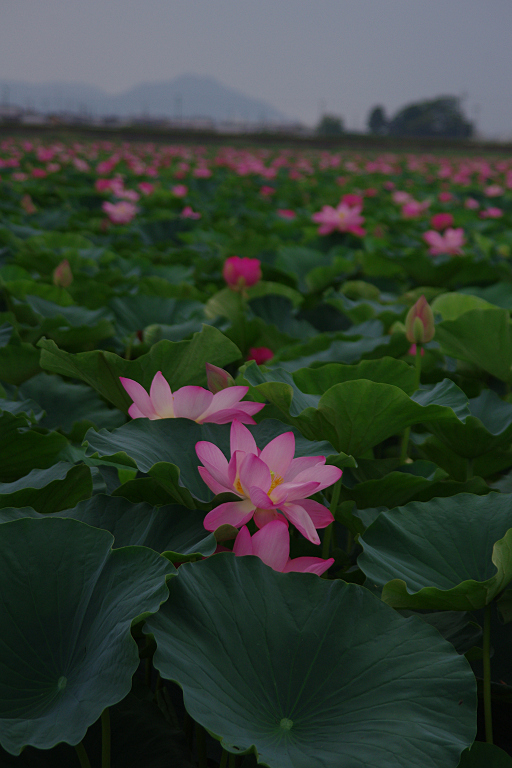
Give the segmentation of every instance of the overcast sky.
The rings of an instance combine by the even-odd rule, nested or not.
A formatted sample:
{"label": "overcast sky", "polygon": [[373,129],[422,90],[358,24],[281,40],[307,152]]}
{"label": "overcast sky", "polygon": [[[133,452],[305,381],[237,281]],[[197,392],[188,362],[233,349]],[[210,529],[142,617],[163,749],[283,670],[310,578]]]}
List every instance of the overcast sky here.
{"label": "overcast sky", "polygon": [[291,117],[312,125],[318,121],[321,111],[342,115],[348,128],[363,129],[370,108],[380,102],[390,114],[408,102],[448,94],[464,96],[463,107],[483,135],[512,139],[512,0],[0,0],[0,80],[85,82],[115,93],[142,82],[169,80],[185,72],[213,76],[223,84],[269,102]]}

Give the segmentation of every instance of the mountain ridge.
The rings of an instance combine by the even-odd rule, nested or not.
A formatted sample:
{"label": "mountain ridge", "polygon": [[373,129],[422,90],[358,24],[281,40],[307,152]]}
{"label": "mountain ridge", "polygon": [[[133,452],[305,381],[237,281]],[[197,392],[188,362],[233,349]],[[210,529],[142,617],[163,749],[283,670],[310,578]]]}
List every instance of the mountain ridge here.
{"label": "mountain ridge", "polygon": [[110,94],[98,87],[83,83],[49,82],[35,84],[22,81],[0,80],[0,93],[2,106],[13,105],[41,112],[79,112],[102,116],[113,115],[121,117],[145,116],[169,118],[208,118],[216,121],[227,120],[239,120],[247,122],[293,122],[291,118],[264,100],[251,97],[235,89],[225,86],[213,77],[187,73],[170,80],[143,82],[115,94]]}

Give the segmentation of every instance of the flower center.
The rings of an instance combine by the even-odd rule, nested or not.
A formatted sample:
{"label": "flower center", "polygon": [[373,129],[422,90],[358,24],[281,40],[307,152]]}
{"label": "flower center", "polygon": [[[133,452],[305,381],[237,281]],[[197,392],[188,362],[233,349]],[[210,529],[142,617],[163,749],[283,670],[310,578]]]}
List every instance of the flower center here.
{"label": "flower center", "polygon": [[237,479],[234,485],[235,490],[240,494],[243,495],[245,495],[242,487],[240,479]]}
{"label": "flower center", "polygon": [[271,476],[271,485],[269,489],[268,494],[270,494],[276,487],[277,486],[283,482],[283,478],[279,476],[278,475],[277,477],[273,471],[270,472]]}

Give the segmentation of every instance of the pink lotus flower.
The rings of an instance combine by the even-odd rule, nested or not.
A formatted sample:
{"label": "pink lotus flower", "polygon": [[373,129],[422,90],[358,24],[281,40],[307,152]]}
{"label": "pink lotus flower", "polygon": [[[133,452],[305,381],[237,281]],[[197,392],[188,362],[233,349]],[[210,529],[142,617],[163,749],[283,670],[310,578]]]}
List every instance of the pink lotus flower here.
{"label": "pink lotus flower", "polygon": [[212,171],[207,167],[199,166],[193,170],[193,175],[197,178],[208,178],[212,176]]}
{"label": "pink lotus flower", "polygon": [[126,378],[120,377],[121,384],[134,402],[127,411],[132,418],[147,418],[151,420],[170,418],[184,418],[193,420],[199,423],[211,423],[224,424],[236,420],[245,423],[254,424],[253,416],[265,406],[261,403],[239,402],[248,392],[248,386],[232,386],[215,394],[199,386],[184,386],[174,393],[160,371],[154,376],[149,393],[136,381]]}
{"label": "pink lotus flower", "polygon": [[477,200],[473,198],[470,197],[466,199],[464,204],[466,209],[471,209],[473,210],[479,208],[479,204]]}
{"label": "pink lotus flower", "polygon": [[362,209],[360,205],[351,207],[341,202],[336,208],[327,205],[323,207],[321,211],[317,212],[312,215],[312,220],[316,223],[320,224],[318,231],[318,235],[326,235],[330,234],[336,230],[342,232],[348,232],[361,237],[365,236],[365,231],[361,226],[364,222],[364,218],[360,214]]}
{"label": "pink lotus flower", "polygon": [[36,213],[37,209],[33,202],[32,197],[28,194],[24,194],[21,199],[21,205],[27,214],[31,215]]}
{"label": "pink lotus flower", "polygon": [[443,191],[438,194],[438,197],[439,201],[444,202],[448,202],[452,200],[453,198],[453,194],[448,191]]}
{"label": "pink lotus flower", "polygon": [[334,562],[334,557],[326,560],[316,557],[301,557],[290,560],[290,538],[287,524],[283,521],[275,520],[270,522],[251,537],[248,528],[244,525],[239,532],[234,543],[233,551],[236,556],[253,555],[259,557],[266,565],[279,572],[310,572],[321,576]]}
{"label": "pink lotus flower", "polygon": [[260,189],[260,195],[264,197],[266,197],[274,195],[276,191],[275,188],[268,186],[262,186]]}
{"label": "pink lotus flower", "polygon": [[[392,201],[400,205],[404,205],[412,200],[411,194],[405,191],[397,190],[393,192],[392,197]],[[388,183],[387,189],[392,189],[392,187],[389,187],[389,181]],[[393,187],[395,186],[393,183]]]}
{"label": "pink lotus flower", "polygon": [[276,214],[282,218],[288,219],[292,219],[296,218],[296,212],[290,209],[277,209]]}
{"label": "pink lotus flower", "polygon": [[260,260],[247,257],[232,256],[225,260],[223,268],[223,277],[229,287],[234,290],[242,291],[246,288],[255,285],[262,277]]}
{"label": "pink lotus flower", "polygon": [[348,193],[343,195],[340,202],[351,207],[359,206],[362,207],[364,202],[364,200],[362,196],[358,194],[352,193]]}
{"label": "pink lotus flower", "polygon": [[430,221],[431,226],[436,230],[442,230],[448,227],[452,227],[454,220],[453,215],[449,213],[439,213],[434,215],[433,215]]}
{"label": "pink lotus flower", "polygon": [[171,192],[177,197],[183,197],[187,195],[188,191],[188,187],[184,185],[180,184],[176,185],[171,188]]}
{"label": "pink lotus flower", "polygon": [[138,184],[138,186],[141,192],[145,195],[149,195],[153,193],[155,187],[153,183],[143,181]]}
{"label": "pink lotus flower", "polygon": [[231,428],[231,458],[229,463],[218,447],[212,443],[201,441],[196,444],[196,452],[203,465],[197,468],[205,484],[216,494],[228,492],[236,494],[240,500],[221,504],[206,515],[204,525],[207,530],[213,531],[223,524],[239,527],[245,525],[253,516],[257,527],[261,528],[273,520],[283,520],[282,514],[312,543],[319,544],[320,540],[316,530],[327,526],[334,520],[329,510],[321,504],[306,497],[335,483],[341,476],[341,470],[333,466],[325,466],[325,457],[317,456],[294,458],[295,440],[292,432],[282,434],[272,440],[263,450],[259,450],[250,431],[238,421],[233,421]]}
{"label": "pink lotus flower", "polygon": [[63,259],[55,269],[53,273],[53,281],[54,285],[66,288],[71,284],[73,280],[73,276],[69,262],[67,259]]}
{"label": "pink lotus flower", "polygon": [[463,228],[447,228],[443,235],[436,231],[430,230],[423,234],[423,238],[429,246],[429,253],[434,256],[443,254],[456,255],[462,255],[461,248],[465,242],[464,233]]}
{"label": "pink lotus flower", "polygon": [[126,202],[122,201],[117,203],[113,203],[106,201],[102,203],[102,210],[105,212],[112,223],[121,224],[127,224],[133,219],[138,211],[137,206],[130,202]]}
{"label": "pink lotus flower", "polygon": [[495,197],[500,196],[504,193],[504,189],[500,185],[496,184],[492,184],[485,188],[484,192],[487,197]]}
{"label": "pink lotus flower", "polygon": [[180,218],[200,219],[202,215],[201,213],[197,212],[194,211],[191,206],[186,206],[182,211],[180,215],[182,217]]}
{"label": "pink lotus flower", "polygon": [[274,352],[270,349],[266,347],[256,347],[258,348],[251,347],[249,350],[249,354],[246,360],[254,360],[258,365],[263,364],[274,357]]}
{"label": "pink lotus flower", "polygon": [[491,207],[484,210],[479,213],[480,218],[499,218],[504,215],[502,209],[495,207]]}
{"label": "pink lotus flower", "polygon": [[403,205],[402,210],[402,216],[408,219],[413,218],[417,218],[423,215],[430,205],[430,201],[428,200],[420,202],[413,199],[411,199]]}

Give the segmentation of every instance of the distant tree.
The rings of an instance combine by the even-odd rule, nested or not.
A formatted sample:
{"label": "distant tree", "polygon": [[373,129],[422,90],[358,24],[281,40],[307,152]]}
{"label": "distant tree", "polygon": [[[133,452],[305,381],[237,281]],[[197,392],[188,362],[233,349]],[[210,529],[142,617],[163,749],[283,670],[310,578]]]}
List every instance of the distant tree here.
{"label": "distant tree", "polygon": [[389,123],[389,134],[396,136],[431,137],[470,138],[474,132],[474,125],[466,118],[461,109],[459,98],[452,96],[443,96],[438,98],[407,105],[398,112]]}
{"label": "distant tree", "polygon": [[374,107],[369,114],[367,122],[367,126],[370,133],[380,135],[387,133],[388,127],[388,121],[383,107],[379,105]]}
{"label": "distant tree", "polygon": [[323,136],[341,136],[344,132],[343,118],[337,116],[328,114],[322,115],[322,117],[316,129],[316,134]]}

